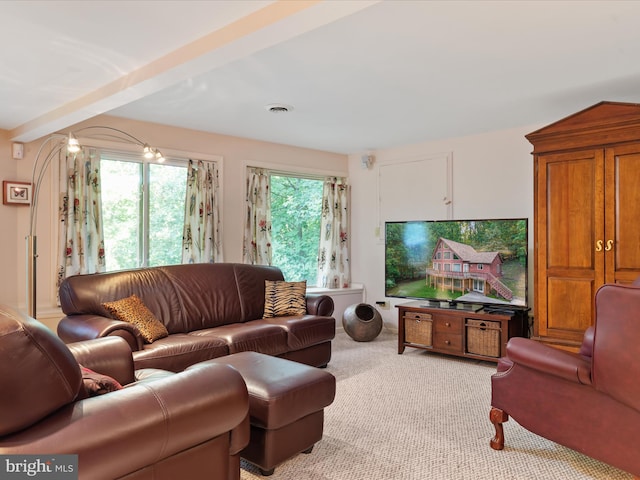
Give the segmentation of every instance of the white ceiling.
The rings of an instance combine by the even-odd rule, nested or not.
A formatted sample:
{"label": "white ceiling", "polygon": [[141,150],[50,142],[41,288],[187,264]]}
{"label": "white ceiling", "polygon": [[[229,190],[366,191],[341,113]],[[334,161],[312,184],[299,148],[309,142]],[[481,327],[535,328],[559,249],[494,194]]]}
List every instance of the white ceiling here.
{"label": "white ceiling", "polygon": [[[369,0],[282,1],[5,1],[0,1],[0,129],[9,130],[13,141],[30,141],[102,113],[162,124],[348,154],[515,127],[550,123],[602,100],[640,102],[640,1],[485,1]],[[293,106],[292,112],[273,114],[264,107],[277,102]]]}

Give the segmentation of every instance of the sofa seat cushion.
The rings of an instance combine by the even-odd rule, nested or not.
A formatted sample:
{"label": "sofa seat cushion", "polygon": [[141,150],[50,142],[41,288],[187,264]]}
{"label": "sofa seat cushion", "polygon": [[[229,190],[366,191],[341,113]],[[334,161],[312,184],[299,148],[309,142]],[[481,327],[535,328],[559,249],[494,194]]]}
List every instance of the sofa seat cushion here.
{"label": "sofa seat cushion", "polygon": [[287,343],[290,350],[298,350],[306,348],[310,346],[332,340],[335,336],[335,320],[331,317],[327,317],[308,315],[301,316],[277,317],[263,319],[254,321],[254,325],[262,323],[279,327],[287,332]]}
{"label": "sofa seat cushion", "polygon": [[156,380],[176,375],[177,373],[153,368],[144,368],[146,369],[135,370],[135,382],[132,382],[130,385],[142,384],[156,381]]}
{"label": "sofa seat cushion", "polygon": [[252,351],[270,355],[279,355],[289,351],[287,336],[287,332],[283,329],[276,325],[271,325],[257,321],[249,321],[249,322],[225,325],[209,329],[198,330],[190,334],[194,336],[201,336],[217,338],[223,340],[227,344],[230,354],[246,351]]}
{"label": "sofa seat cushion", "polygon": [[151,344],[145,344],[143,350],[133,352],[135,369],[153,368],[177,372],[181,372],[190,365],[229,354],[229,350],[225,341],[214,336],[201,336],[194,333],[190,334],[172,334]]}

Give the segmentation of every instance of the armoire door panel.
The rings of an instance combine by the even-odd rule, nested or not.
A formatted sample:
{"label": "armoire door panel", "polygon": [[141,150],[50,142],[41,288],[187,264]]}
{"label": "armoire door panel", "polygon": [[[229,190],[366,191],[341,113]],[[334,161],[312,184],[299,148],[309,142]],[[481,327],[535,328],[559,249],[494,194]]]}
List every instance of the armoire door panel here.
{"label": "armoire door panel", "polygon": [[549,276],[547,284],[547,322],[545,332],[540,331],[540,335],[550,335],[554,337],[577,341],[581,340],[583,333],[592,324],[593,310],[593,298],[595,294],[595,284],[593,279],[586,278],[580,279]]}
{"label": "armoire door panel", "polygon": [[538,156],[536,209],[538,221],[536,232],[536,290],[535,309],[537,320],[533,331],[538,337],[565,341],[569,344],[579,343],[585,329],[592,324],[594,286],[604,280],[604,247],[599,248],[597,242],[604,236],[604,153],[602,149]]}
{"label": "armoire door panel", "polygon": [[601,221],[601,200],[597,197],[598,191],[593,187],[601,177],[602,156],[593,151],[586,154],[555,155],[545,158],[545,172],[541,180],[545,182],[543,189],[546,195],[540,195],[540,200],[545,202],[546,216],[546,262],[546,268],[567,268],[592,269],[596,268],[596,244],[599,226],[597,221]]}
{"label": "armoire door panel", "polygon": [[632,144],[606,149],[606,199],[607,211],[605,232],[606,242],[611,241],[611,249],[606,252],[609,257],[607,261],[607,282],[624,281],[637,277],[640,273],[640,202],[637,197],[640,190],[640,144]]}

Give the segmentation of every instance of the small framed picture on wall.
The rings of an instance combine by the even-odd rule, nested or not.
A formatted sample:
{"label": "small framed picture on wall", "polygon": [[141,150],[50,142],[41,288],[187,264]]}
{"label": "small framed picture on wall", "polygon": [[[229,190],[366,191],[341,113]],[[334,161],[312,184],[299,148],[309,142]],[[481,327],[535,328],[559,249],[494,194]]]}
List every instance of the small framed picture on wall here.
{"label": "small framed picture on wall", "polygon": [[11,181],[3,181],[3,204],[8,205],[30,205],[32,200],[32,184],[30,183]]}

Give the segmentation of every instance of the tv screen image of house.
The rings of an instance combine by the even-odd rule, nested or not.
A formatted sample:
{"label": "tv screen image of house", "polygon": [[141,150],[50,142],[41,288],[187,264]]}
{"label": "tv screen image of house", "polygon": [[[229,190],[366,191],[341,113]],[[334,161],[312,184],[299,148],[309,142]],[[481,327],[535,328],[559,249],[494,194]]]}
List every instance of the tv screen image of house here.
{"label": "tv screen image of house", "polygon": [[528,222],[526,218],[511,219],[452,220],[440,221],[402,221],[385,223],[385,296],[392,297],[478,304],[498,304],[527,308],[528,278]]}

